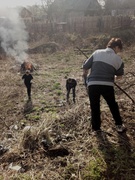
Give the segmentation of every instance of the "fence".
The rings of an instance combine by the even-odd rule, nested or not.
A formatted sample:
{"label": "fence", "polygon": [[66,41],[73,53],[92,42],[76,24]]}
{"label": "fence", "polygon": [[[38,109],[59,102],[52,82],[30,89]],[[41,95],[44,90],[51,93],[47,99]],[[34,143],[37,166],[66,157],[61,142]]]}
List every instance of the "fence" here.
{"label": "fence", "polygon": [[116,29],[126,29],[130,27],[131,25],[131,18],[128,16],[96,16],[92,17],[88,16],[89,17],[77,17],[68,19],[67,22],[62,23],[58,23],[50,22],[48,23],[40,21],[30,21],[25,22],[26,26],[27,29],[29,33],[34,34],[34,36],[50,35],[53,34],[61,32],[73,33],[77,33],[82,35],[86,35],[90,34],[97,33],[101,32],[106,33]]}
{"label": "fence", "polygon": [[104,16],[102,17],[97,16],[93,17],[88,17],[80,18],[70,19],[72,20],[68,21],[67,26],[68,31],[72,33],[75,32],[82,34],[96,33],[103,32],[108,32],[118,28],[120,29],[129,28],[131,23],[131,20],[129,16]]}

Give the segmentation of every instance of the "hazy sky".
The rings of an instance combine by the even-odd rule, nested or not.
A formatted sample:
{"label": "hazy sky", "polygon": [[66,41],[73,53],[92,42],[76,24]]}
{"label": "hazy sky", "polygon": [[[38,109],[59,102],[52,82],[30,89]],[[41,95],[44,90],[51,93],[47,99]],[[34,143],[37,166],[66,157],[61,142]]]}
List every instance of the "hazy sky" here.
{"label": "hazy sky", "polygon": [[0,0],[0,5],[1,9],[3,7],[12,7],[21,6],[25,6],[25,7],[29,5],[31,6],[32,5],[36,5],[37,3],[37,5],[41,4],[41,0]]}

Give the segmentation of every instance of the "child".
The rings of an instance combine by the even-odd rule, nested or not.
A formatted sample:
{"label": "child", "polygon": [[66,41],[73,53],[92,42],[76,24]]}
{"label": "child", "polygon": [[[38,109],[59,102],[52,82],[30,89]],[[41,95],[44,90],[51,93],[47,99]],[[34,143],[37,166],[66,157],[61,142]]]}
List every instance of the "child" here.
{"label": "child", "polygon": [[31,81],[33,78],[34,77],[30,74],[30,70],[26,70],[26,72],[22,77],[23,80],[24,78],[24,83],[27,89],[27,91],[28,99],[31,100]]}
{"label": "child", "polygon": [[75,79],[69,78],[66,80],[66,84],[67,96],[67,102],[69,102],[69,97],[70,91],[72,88],[73,96],[73,101],[75,104],[75,99],[76,93],[75,95],[75,90],[77,83]]}

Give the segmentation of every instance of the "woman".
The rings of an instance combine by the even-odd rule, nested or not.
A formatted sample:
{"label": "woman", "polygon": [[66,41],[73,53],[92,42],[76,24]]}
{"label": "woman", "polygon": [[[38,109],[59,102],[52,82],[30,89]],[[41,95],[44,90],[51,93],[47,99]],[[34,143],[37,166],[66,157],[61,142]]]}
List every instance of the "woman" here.
{"label": "woman", "polygon": [[[124,73],[124,65],[121,59],[121,58],[116,54],[121,51],[123,47],[122,42],[120,38],[112,38],[108,43],[106,48],[104,49],[96,50],[87,60],[84,64],[83,67],[83,76],[85,80],[87,77],[87,84],[90,103],[91,110],[91,114],[92,120],[91,118],[93,132],[94,131],[100,131],[101,126],[100,109],[100,97],[103,96],[103,97],[106,101],[109,107],[113,117],[115,121],[116,129],[119,132],[123,132],[125,129],[120,114],[118,105],[115,99],[114,88],[114,83],[115,77],[117,78],[121,78]],[[91,71],[88,77],[87,76],[88,72],[89,68]]]}

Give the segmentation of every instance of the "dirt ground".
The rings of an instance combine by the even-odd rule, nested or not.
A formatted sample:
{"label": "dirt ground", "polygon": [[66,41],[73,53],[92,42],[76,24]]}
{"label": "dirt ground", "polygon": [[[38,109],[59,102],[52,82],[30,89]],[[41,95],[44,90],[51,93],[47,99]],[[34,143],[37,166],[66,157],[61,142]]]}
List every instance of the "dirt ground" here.
{"label": "dirt ground", "polygon": [[[32,85],[32,100],[28,101],[25,87],[21,78],[22,76],[19,70],[19,67],[15,61],[9,57],[5,59],[0,60],[0,96],[1,94],[0,106],[0,180],[21,179],[38,179],[49,180],[68,179],[79,180],[110,179],[120,180],[135,179],[135,121],[135,110],[134,104],[131,99],[115,86],[116,97],[124,123],[127,128],[126,132],[122,134],[118,134],[114,127],[114,122],[106,103],[101,98],[101,106],[102,128],[104,132],[103,137],[96,138],[90,134],[90,113],[89,102],[86,90],[82,80],[82,71],[81,66],[85,58],[83,55],[77,55],[72,49],[62,52],[55,52],[55,54],[31,54],[29,57],[30,61],[35,65],[36,69],[32,74],[34,79]],[[121,81],[115,82],[135,100],[135,74],[134,70],[135,64],[135,55],[134,46],[123,52],[122,57],[125,63],[125,75]],[[66,91],[65,87],[66,77],[72,77],[77,79],[76,100],[75,105],[72,101],[72,93],[70,97],[71,104],[66,104]]]}

